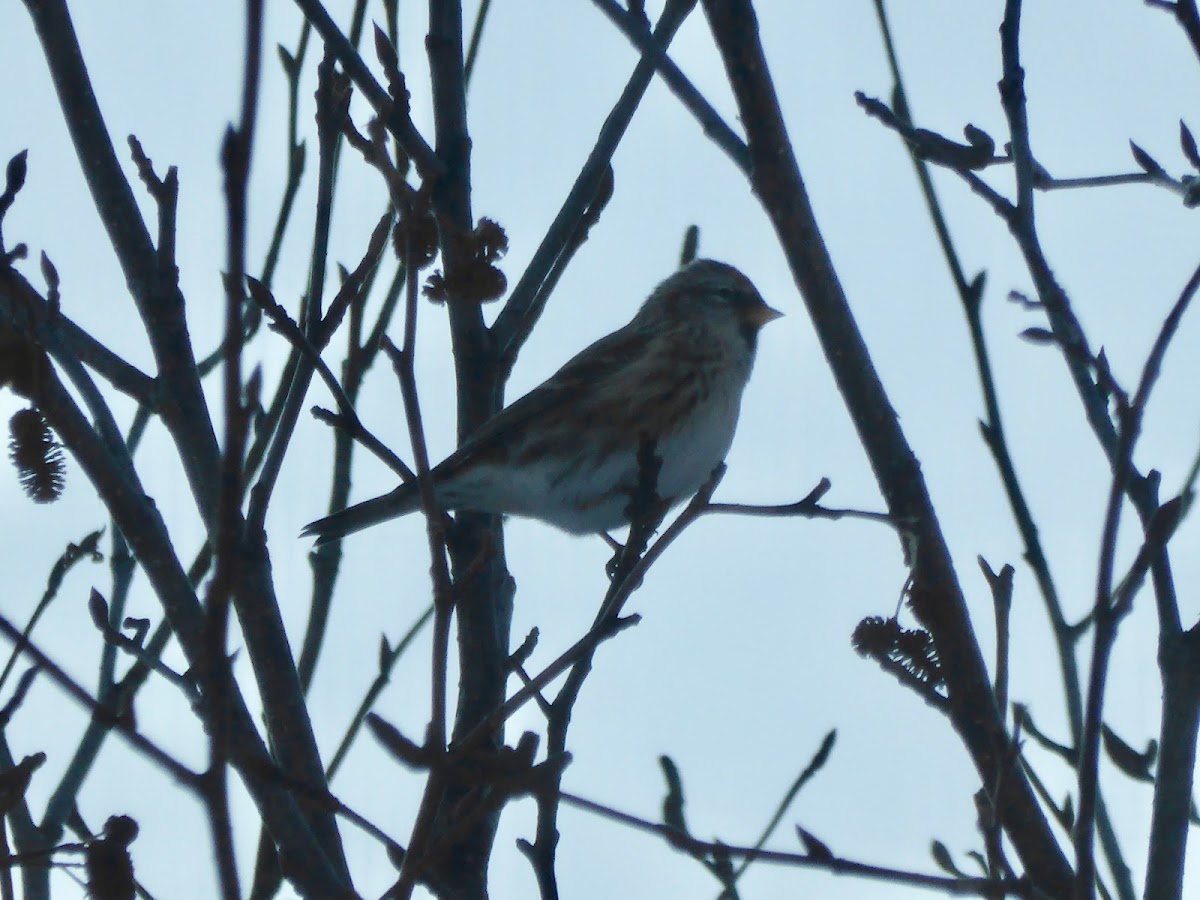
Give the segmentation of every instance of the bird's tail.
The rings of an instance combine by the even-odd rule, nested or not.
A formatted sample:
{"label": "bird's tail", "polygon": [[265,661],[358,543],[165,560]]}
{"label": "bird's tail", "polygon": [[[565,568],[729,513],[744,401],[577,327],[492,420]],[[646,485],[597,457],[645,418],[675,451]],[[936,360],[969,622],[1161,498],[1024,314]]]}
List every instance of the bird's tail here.
{"label": "bird's tail", "polygon": [[415,482],[404,484],[387,494],[356,504],[338,512],[310,523],[302,531],[302,536],[315,536],[317,547],[380,523],[415,511],[420,503]]}

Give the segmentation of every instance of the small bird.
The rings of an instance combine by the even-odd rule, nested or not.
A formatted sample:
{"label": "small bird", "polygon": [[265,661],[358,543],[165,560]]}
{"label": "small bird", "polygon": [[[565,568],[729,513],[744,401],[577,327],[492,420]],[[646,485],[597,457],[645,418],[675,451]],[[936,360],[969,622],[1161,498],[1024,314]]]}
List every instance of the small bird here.
{"label": "small bird", "polygon": [[[547,380],[485,422],[455,452],[431,470],[435,494],[442,508],[532,517],[574,534],[606,532],[627,523],[631,499],[639,483],[639,450],[650,440],[661,463],[654,489],[668,507],[693,496],[723,460],[732,444],[742,396],[752,368],[759,328],[783,314],[767,305],[749,279],[731,265],[701,258],[686,265],[658,285],[628,324],[588,346]],[[320,545],[420,508],[418,485],[412,480],[383,495],[310,523],[303,531]]]}

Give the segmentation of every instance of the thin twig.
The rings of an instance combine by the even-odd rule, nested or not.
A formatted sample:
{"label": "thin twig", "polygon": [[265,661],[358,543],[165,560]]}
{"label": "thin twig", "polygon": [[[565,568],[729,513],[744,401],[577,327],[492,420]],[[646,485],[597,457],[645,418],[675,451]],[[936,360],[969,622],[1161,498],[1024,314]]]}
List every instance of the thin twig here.
{"label": "thin twig", "polygon": [[58,331],[63,347],[116,388],[140,404],[154,411],[158,403],[158,382],[116,354],[61,312],[55,318],[54,327]]}
{"label": "thin twig", "polygon": [[881,867],[816,853],[802,854],[760,849],[729,844],[703,841],[683,835],[668,826],[620,811],[563,790],[559,795],[562,802],[638,830],[659,836],[671,845],[692,855],[726,854],[730,857],[825,870],[833,873],[880,880],[916,888],[924,888],[956,896],[976,896],[988,898],[1007,896],[1026,898],[1034,896],[1025,880],[1009,880],[936,876]]}
{"label": "thin twig", "polygon": [[[84,559],[91,558],[93,562],[99,562],[101,557],[97,549],[97,545],[102,532],[98,530],[90,533],[79,544],[69,543],[67,548],[53,566],[42,595],[26,623],[22,633],[23,639],[28,639],[40,618],[57,595],[66,574],[74,565]],[[15,667],[21,648],[20,643],[13,649],[0,674],[0,688],[2,688]]]}
{"label": "thin twig", "polygon": [[[313,575],[309,612],[297,668],[302,686],[306,693],[312,680],[323,643],[342,556],[340,542],[330,542],[308,556]],[[398,304],[404,281],[401,265],[385,294],[368,342],[362,342],[363,303],[352,303],[349,309],[349,329],[347,354],[342,366],[344,394],[352,406],[379,351],[382,338]],[[412,480],[415,476],[399,457],[357,421],[357,412],[348,424],[345,419],[332,418],[314,408],[313,415],[335,425],[334,450],[328,513],[346,508],[350,492],[350,472],[355,441],[361,442],[403,479]],[[369,286],[365,279],[361,291],[366,292]]]}
{"label": "thin twig", "polygon": [[[317,212],[314,229],[308,285],[300,325],[312,343],[320,328],[335,181],[336,151],[349,100],[343,81],[334,70],[332,58],[327,56],[318,71],[317,120],[319,156],[318,165]],[[292,354],[299,357],[295,366],[289,366],[291,378],[279,386],[285,394],[258,477],[251,492],[251,499],[246,518],[248,530],[255,534],[263,528],[268,508],[314,372],[313,364],[294,348]]]}
{"label": "thin twig", "polygon": [[817,501],[833,486],[827,478],[823,478],[819,484],[804,498],[789,504],[771,505],[738,504],[730,503],[710,503],[701,511],[705,514],[732,514],[756,517],[801,517],[819,519],[838,520],[844,518],[855,518],[887,524],[895,524],[893,518],[886,513],[849,509],[830,508],[821,506]]}
{"label": "thin twig", "polygon": [[[149,652],[143,647],[142,643],[129,637],[105,621],[100,632],[107,643],[124,651],[151,671],[163,677],[167,682],[180,689],[190,703],[200,702],[200,694],[195,683],[192,679],[173,670],[163,662],[157,653]],[[98,627],[102,624],[97,622]]]}
{"label": "thin twig", "polygon": [[481,0],[472,30],[464,65],[464,82],[469,87],[475,67],[484,28],[491,5],[491,0]]}
{"label": "thin twig", "polygon": [[715,109],[667,55],[664,48],[646,26],[645,21],[624,9],[614,0],[593,0],[593,2],[654,65],[668,87],[690,112],[710,139],[726,153],[740,171],[749,173],[750,157],[747,145],[722,118]]}
{"label": "thin twig", "polygon": [[300,76],[307,51],[312,25],[304,19],[295,53],[288,53],[280,44],[279,51],[288,86],[287,174],[282,198],[276,216],[270,243],[258,278],[267,286],[271,286],[286,232],[304,171],[306,154],[304,143],[298,138],[299,96]]}
{"label": "thin twig", "polygon": [[[502,363],[506,370],[511,370],[520,350],[539,318],[555,279],[550,276],[579,244],[578,232],[594,202],[614,154],[647,90],[655,69],[655,61],[644,51],[623,91],[604,122],[594,146],[563,203],[491,329]],[[695,4],[695,0],[670,0],[655,28],[653,38],[658,46],[667,47]]]}
{"label": "thin twig", "polygon": [[366,717],[388,683],[392,669],[434,615],[434,607],[432,603],[410,627],[395,647],[381,653],[379,672],[362,699],[327,768],[327,777],[331,781],[339,770],[356,738]]}
{"label": "thin twig", "polygon": [[1114,186],[1130,184],[1157,183],[1167,183],[1179,194],[1185,193],[1184,189],[1177,183],[1168,179],[1158,178],[1145,172],[1134,172],[1096,176],[1085,176],[1061,178],[1038,178],[1036,185],[1039,190],[1045,191]]}
{"label": "thin twig", "polygon": [[[1182,319],[1200,285],[1200,269],[1198,265],[1163,323],[1146,361],[1132,403],[1124,410],[1117,457],[1105,515],[1093,616],[1095,625],[1086,712],[1079,756],[1079,807],[1075,833],[1077,868],[1075,900],[1088,900],[1093,896],[1095,871],[1091,841],[1095,820],[1101,728],[1108,666],[1119,623],[1131,607],[1133,593],[1145,571],[1155,564],[1166,565],[1166,545],[1178,521],[1177,517],[1155,529],[1153,518],[1146,526],[1147,542],[1129,575],[1122,582],[1121,596],[1114,591],[1114,570],[1119,519],[1132,471],[1132,457],[1140,433],[1143,414],[1161,370],[1162,361]],[[1159,594],[1160,622],[1167,628],[1180,629],[1177,605],[1164,603]],[[1172,789],[1190,795],[1191,780],[1182,772],[1182,783],[1173,783]],[[1164,715],[1174,715],[1173,711],[1164,710]]]}
{"label": "thin twig", "polygon": [[227,660],[229,618],[245,542],[241,513],[243,461],[250,420],[244,399],[242,378],[244,283],[246,269],[247,197],[259,93],[264,0],[251,0],[246,7],[246,32],[240,125],[227,129],[222,151],[227,219],[227,273],[225,281],[225,327],[223,361],[224,439],[217,518],[209,538],[214,550],[214,574],[206,597],[205,654],[193,671],[204,695],[209,746],[209,765],[201,780],[201,796],[206,804],[221,891],[226,900],[237,900],[241,895],[234,850],[228,792],[229,763],[232,753],[232,727],[226,712],[233,675]]}
{"label": "thin twig", "polygon": [[412,160],[423,178],[434,180],[444,174],[445,166],[415,128],[406,109],[400,109],[392,100],[385,89],[376,81],[352,43],[342,33],[319,0],[295,0],[305,17],[321,36],[328,50],[333,54],[359,90],[383,120],[386,126]]}
{"label": "thin twig", "polygon": [[1147,6],[1163,10],[1172,13],[1184,31],[1196,55],[1200,59],[1200,11],[1195,0],[1144,0]]}
{"label": "thin twig", "polygon": [[65,0],[25,0],[49,65],[65,120],[88,185],[123,272],[163,380],[164,396],[171,400],[159,410],[174,443],[202,518],[209,523],[215,517],[220,454],[213,425],[200,385],[184,312],[185,305],[176,280],[163,279],[159,259],[110,139],[90,81]]}
{"label": "thin twig", "polygon": [[[92,714],[105,719],[114,727],[140,752],[151,760],[182,785],[199,793],[201,776],[185,766],[151,740],[135,730],[130,720],[116,715],[113,710],[100,706],[94,697],[43,652],[35,643],[26,641],[23,646],[23,652],[31,658],[36,666],[77,702]],[[15,645],[22,641],[21,632],[0,613],[0,633]]]}
{"label": "thin twig", "polygon": [[[1180,516],[1187,513],[1197,470],[1195,465],[1174,508],[1175,522],[1166,523],[1167,529],[1154,527],[1170,504],[1165,504],[1145,523],[1146,543],[1121,587],[1129,598],[1114,598],[1118,615],[1129,608],[1138,568],[1150,557],[1149,567],[1156,572],[1155,597],[1160,625],[1159,660],[1163,683],[1160,741],[1160,757],[1155,786],[1149,859],[1147,863],[1146,896],[1181,897],[1185,852],[1189,827],[1189,805],[1194,779],[1197,731],[1200,727],[1200,691],[1194,678],[1200,653],[1196,629],[1183,630],[1170,581],[1165,546]],[[1165,353],[1200,284],[1200,270],[1198,266],[1166,318],[1144,365],[1129,413],[1131,428],[1137,428],[1158,378]]]}
{"label": "thin twig", "polygon": [[[762,850],[783,819],[788,809],[806,783],[825,765],[833,748],[836,737],[836,730],[831,730],[824,738],[819,748],[785,793],[765,827],[750,849],[756,852]],[[740,878],[755,858],[748,853],[734,874],[734,883]]]}
{"label": "thin twig", "polygon": [[[430,722],[426,736],[426,749],[439,755],[445,752],[448,731],[446,722],[448,651],[451,622],[454,609],[454,591],[446,556],[445,518],[435,495],[415,378],[415,348],[419,271],[411,262],[410,248],[405,247],[405,256],[408,261],[403,350],[397,350],[385,337],[383,347],[391,359],[402,390],[406,422],[413,451],[422,510],[425,517],[433,587],[434,628],[431,667],[431,703]],[[445,785],[440,772],[435,769],[429,774],[418,813],[413,825],[408,849],[398,881],[397,893],[403,897],[417,879],[418,867],[424,864]]]}

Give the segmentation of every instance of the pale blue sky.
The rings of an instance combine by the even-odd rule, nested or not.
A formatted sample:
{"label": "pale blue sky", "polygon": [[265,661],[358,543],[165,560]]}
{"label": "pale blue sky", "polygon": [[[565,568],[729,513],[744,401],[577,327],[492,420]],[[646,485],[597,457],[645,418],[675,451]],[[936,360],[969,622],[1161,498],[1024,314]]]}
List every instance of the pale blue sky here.
{"label": "pale blue sky", "polygon": [[[862,617],[891,614],[907,573],[891,532],[871,524],[717,518],[701,521],[664,558],[629,605],[644,621],[602,648],[576,712],[565,789],[655,819],[663,791],[657,755],[672,754],[683,773],[695,835],[749,844],[829,728],[840,731],[834,757],[793,806],[773,845],[794,850],[791,823],[798,821],[845,857],[929,872],[928,841],[939,837],[956,853],[976,848],[973,769],[945,721],[851,649],[848,636]],[[891,86],[871,3],[791,3],[761,2],[763,36],[799,160],[835,263],[895,408],[922,462],[990,664],[993,613],[974,557],[1017,566],[1012,699],[1029,702],[1045,730],[1066,735],[1055,662],[1039,600],[976,423],[983,411],[962,316],[901,145],[854,104],[855,89],[886,99]],[[525,392],[588,342],[623,323],[674,263],[686,225],[701,226],[701,253],[739,265],[786,318],[766,329],[720,499],[765,502],[793,501],[828,475],[830,505],[881,509],[881,501],[771,231],[744,181],[661,84],[654,84],[614,162],[617,194],[560,286],[512,378],[510,398]],[[225,231],[216,148],[236,108],[242,36],[237,5],[127,3],[72,5],[94,86],[116,143],[133,131],[157,166],[180,165],[179,263],[196,345],[205,353],[219,334]],[[474,155],[474,210],[504,225],[512,247],[502,266],[513,283],[541,238],[637,57],[590,2],[495,3],[469,99]],[[1056,176],[1132,171],[1130,137],[1179,173],[1178,123],[1200,86],[1195,57],[1169,17],[1135,2],[1078,7],[1030,3],[1023,32],[1035,153]],[[1013,451],[1070,615],[1090,607],[1107,473],[1055,352],[1016,338],[1039,317],[1003,300],[1009,289],[1031,289],[1004,226],[951,175],[936,178],[967,270],[989,270],[985,317]],[[29,180],[5,223],[5,237],[50,254],[62,278],[63,310],[112,346],[148,367],[123,282],[85,189],[25,9],[12,2],[0,13],[0,74],[7,87],[0,159],[29,148]],[[1132,384],[1159,321],[1195,264],[1192,215],[1167,192],[1142,186],[1040,197],[1041,236],[1095,346],[1103,345],[1124,383]],[[312,700],[321,749],[330,754],[373,672],[381,629],[393,642],[428,603],[426,547],[415,517],[349,540],[343,582]],[[917,123],[955,137],[968,121],[1006,140],[998,99],[1000,6],[911,0],[891,12]],[[207,840],[201,809],[114,740],[82,799],[90,823],[126,811],[143,825],[133,849],[138,875],[159,899],[213,897],[213,874],[196,842]],[[510,523],[509,563],[519,589],[513,635],[542,630],[532,670],[552,659],[588,626],[605,589],[603,542],[567,537],[534,522]],[[565,898],[716,897],[717,885],[700,866],[650,837],[564,809],[559,881]],[[10,579],[4,613],[23,619],[63,545],[104,522],[101,506],[74,465],[63,503],[34,508],[9,477],[0,479],[0,517],[22,523],[0,549]],[[303,628],[309,573],[299,527],[324,512],[329,451],[321,425],[304,422],[269,521],[278,590],[293,637]],[[1197,324],[1190,320],[1169,357],[1138,462],[1162,470],[1167,491],[1179,484],[1197,449]],[[1112,725],[1136,747],[1158,734],[1155,625],[1145,603],[1124,626],[1111,681]],[[404,843],[422,783],[363,739],[333,789],[344,800]],[[30,787],[35,807],[54,783],[86,718],[42,678],[10,733],[18,754],[44,748],[51,756]],[[251,200],[251,261],[261,261],[283,180],[284,82],[269,54]],[[99,646],[82,606],[89,586],[107,583],[102,567],[76,570],[41,630],[45,648],[86,684],[94,683]],[[423,306],[417,367],[432,454],[453,449],[452,380],[442,312]],[[354,264],[384,202],[378,178],[347,152],[334,219],[333,259]],[[744,879],[745,898],[913,896],[917,893],[756,864]],[[166,444],[151,439],[140,455],[143,477],[180,546],[195,547],[200,527]],[[138,701],[143,730],[196,765],[206,750],[191,714],[173,690],[154,684]],[[526,900],[537,891],[514,839],[533,836],[532,805],[514,804],[505,814],[492,868],[496,900]],[[696,12],[673,44],[673,57],[736,127],[736,115],[702,14]],[[425,647],[401,662],[378,711],[416,738],[427,718]],[[316,145],[310,136],[310,162],[274,294],[292,308],[305,283]],[[1151,792],[1104,775],[1131,866],[1140,880]],[[408,456],[399,393],[384,365],[359,409],[368,425]],[[430,133],[420,4],[405,4],[403,63],[418,127]],[[376,897],[395,876],[377,846],[344,828],[358,890]],[[1195,523],[1176,537],[1175,565],[1186,619],[1200,613]],[[288,2],[269,3],[269,42],[295,46],[300,18]],[[354,480],[357,499],[392,487],[391,475],[364,458]],[[283,342],[268,336],[254,347],[269,373],[277,372]],[[1058,797],[1071,786],[1062,765],[1034,756]],[[157,604],[140,583],[129,614],[158,618]],[[246,814],[237,834],[249,867],[256,830]],[[513,719],[511,736],[542,723],[530,707]],[[301,120],[311,123],[312,53]],[[344,26],[350,3],[329,4]],[[987,176],[1005,191],[1007,171]]]}

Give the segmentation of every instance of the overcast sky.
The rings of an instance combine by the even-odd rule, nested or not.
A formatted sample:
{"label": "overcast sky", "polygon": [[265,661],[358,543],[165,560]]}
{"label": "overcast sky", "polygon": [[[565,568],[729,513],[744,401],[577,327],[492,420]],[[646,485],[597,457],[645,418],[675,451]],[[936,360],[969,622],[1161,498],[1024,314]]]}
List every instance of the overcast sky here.
{"label": "overcast sky", "polygon": [[[851,649],[848,637],[863,616],[892,614],[907,575],[895,536],[879,524],[712,518],[697,523],[659,563],[629,607],[643,622],[602,647],[575,714],[566,790],[654,819],[664,790],[656,758],[670,753],[682,770],[695,835],[750,844],[829,728],[840,734],[832,760],[794,804],[772,846],[793,850],[796,821],[848,858],[928,872],[934,837],[959,854],[979,847],[972,797],[979,779],[945,720]],[[1068,740],[1056,662],[1041,603],[977,425],[983,409],[963,318],[902,146],[854,105],[855,89],[887,100],[891,84],[871,3],[760,3],[764,43],[816,214],[860,326],[934,496],[989,665],[993,640],[991,600],[974,558],[1017,566],[1011,698],[1030,703],[1043,730]],[[737,264],[786,317],[766,329],[719,499],[768,503],[795,500],[828,475],[830,506],[884,508],[774,237],[744,180],[671,95],[656,81],[614,160],[616,195],[560,285],[512,377],[510,399],[526,392],[587,343],[626,322],[648,291],[674,268],[685,227],[700,225],[702,254]],[[118,147],[134,132],[158,167],[181,167],[178,256],[193,338],[204,355],[221,330],[224,217],[217,153],[222,130],[238,111],[242,26],[237,4],[126,3],[73,3],[72,13],[101,107]],[[637,60],[631,48],[588,1],[494,3],[469,100],[476,212],[501,222],[511,242],[503,267],[512,285],[531,256]],[[1195,56],[1169,15],[1132,3],[1028,5],[1023,30],[1034,153],[1057,176],[1131,172],[1130,138],[1179,173],[1178,124],[1200,87]],[[988,270],[985,319],[1013,451],[1069,615],[1079,617],[1091,606],[1107,472],[1058,355],[1016,337],[1043,320],[1004,298],[1032,287],[1003,225],[951,175],[936,179],[967,271]],[[20,3],[0,10],[1,160],[29,148],[29,180],[5,223],[5,239],[50,254],[61,276],[64,311],[145,369],[151,365],[126,289],[81,177],[31,25]],[[1194,219],[1167,191],[1141,186],[1039,197],[1040,235],[1094,347],[1104,346],[1119,378],[1131,386],[1162,318],[1195,264]],[[393,643],[428,604],[427,549],[416,516],[348,540],[343,581],[311,703],[321,751],[331,754],[374,671],[381,630]],[[897,45],[917,123],[955,137],[968,121],[1006,141],[998,98],[1000,5],[910,0],[892,9]],[[142,823],[133,852],[138,875],[158,899],[214,897],[202,810],[114,739],[81,800],[90,825],[123,811]],[[513,635],[542,630],[534,671],[586,630],[605,591],[606,545],[525,521],[508,525],[509,564],[518,586]],[[716,897],[717,885],[702,867],[650,837],[564,808],[559,873],[565,898]],[[7,585],[3,613],[24,620],[64,544],[107,522],[91,488],[73,464],[62,503],[37,508],[24,499],[13,476],[0,478],[0,520],[14,523],[0,549]],[[294,639],[305,622],[309,574],[300,526],[325,512],[330,447],[322,426],[303,422],[268,523],[279,596]],[[1165,496],[1177,488],[1196,454],[1200,325],[1186,320],[1149,413],[1138,464],[1162,471]],[[1159,733],[1154,621],[1147,602],[1123,625],[1110,683],[1111,725],[1136,747]],[[363,738],[333,789],[347,803],[404,843],[422,784]],[[37,811],[60,775],[87,717],[41,678],[9,733],[17,756],[42,749],[51,756],[29,791]],[[262,261],[283,183],[286,115],[285,84],[272,54],[266,69],[250,210],[250,260]],[[89,587],[108,585],[105,566],[80,566],[39,630],[45,648],[85,684],[94,684],[99,641],[83,609]],[[431,452],[438,458],[454,449],[452,371],[442,310],[421,308],[418,373]],[[385,203],[379,179],[347,152],[334,217],[333,258],[353,266]],[[143,480],[183,549],[200,544],[200,526],[170,450],[156,433],[138,455]],[[744,878],[744,898],[913,896],[917,893],[758,864]],[[200,765],[208,750],[180,696],[153,682],[138,701],[139,726],[190,764]],[[512,842],[533,835],[532,803],[507,807],[492,865],[493,898],[521,900],[537,895],[529,867]],[[692,15],[671,54],[736,128],[736,114],[702,13]],[[426,720],[427,640],[398,666],[378,711],[416,739]],[[310,162],[274,294],[293,310],[306,282],[316,142],[309,137]],[[1151,792],[1105,772],[1103,781],[1131,865],[1140,883]],[[401,55],[418,127],[431,136],[421,4],[404,3]],[[409,457],[398,389],[382,365],[359,410],[370,428]],[[395,877],[378,846],[345,828],[357,890],[376,897]],[[1176,537],[1174,559],[1185,623],[1200,613],[1195,522]],[[268,3],[268,40],[294,48],[301,26],[291,3]],[[354,497],[390,490],[393,476],[360,455]],[[1070,774],[1052,758],[1032,756],[1057,797],[1071,789]],[[257,827],[241,793],[238,837],[248,873]],[[252,351],[274,375],[286,347],[266,334]],[[141,582],[128,613],[159,619],[159,607]],[[513,719],[509,738],[542,724],[530,706]],[[301,120],[311,123],[314,55],[310,52]],[[5,392],[0,409],[7,418],[19,403]],[[345,27],[350,3],[330,3]],[[56,897],[79,892],[59,876]],[[1007,192],[1007,171],[988,178]],[[331,404],[318,385],[311,402]],[[21,268],[38,285],[36,263]]]}

